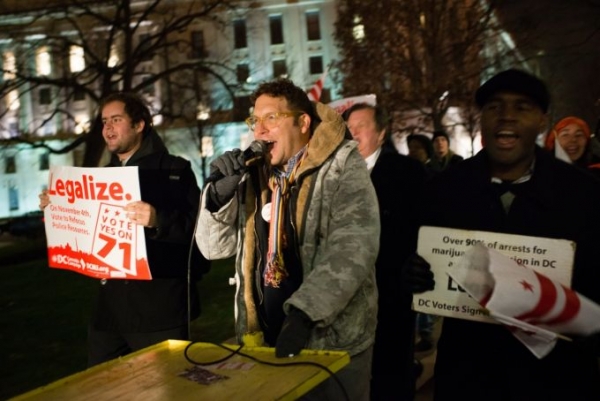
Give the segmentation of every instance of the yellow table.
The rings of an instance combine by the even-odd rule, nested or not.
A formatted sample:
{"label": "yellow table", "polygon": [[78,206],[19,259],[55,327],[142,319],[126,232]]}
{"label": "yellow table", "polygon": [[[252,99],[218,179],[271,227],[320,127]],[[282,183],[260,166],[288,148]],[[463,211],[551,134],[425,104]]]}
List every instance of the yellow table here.
{"label": "yellow table", "polygon": [[[194,365],[184,358],[184,350],[190,341],[168,340],[118,359],[113,360],[67,377],[19,396],[13,400],[112,400],[141,400],[145,401],[186,400],[292,400],[296,399],[330,376],[326,371],[316,366],[304,365],[284,366],[269,366],[240,355],[236,355],[220,364],[201,367],[229,378],[209,384],[200,384],[179,375]],[[260,360],[279,364],[290,362],[313,362],[327,367],[331,372],[336,372],[349,363],[350,359],[346,352],[304,350],[297,357],[281,359],[275,357],[273,348],[257,347],[243,347],[242,352]],[[230,351],[209,343],[194,343],[187,354],[192,360],[203,363],[218,360],[228,355]],[[237,345],[224,345],[232,350],[238,349]]]}

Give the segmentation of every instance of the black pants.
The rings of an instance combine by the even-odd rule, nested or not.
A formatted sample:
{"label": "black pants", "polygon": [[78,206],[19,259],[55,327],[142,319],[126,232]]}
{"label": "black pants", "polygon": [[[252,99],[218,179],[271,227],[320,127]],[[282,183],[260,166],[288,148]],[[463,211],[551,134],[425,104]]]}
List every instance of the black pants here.
{"label": "black pants", "polygon": [[174,328],[162,331],[143,333],[121,333],[114,331],[100,331],[93,329],[90,324],[88,328],[88,367],[90,367],[150,346],[169,339],[182,340],[189,340],[188,325],[179,326]]}

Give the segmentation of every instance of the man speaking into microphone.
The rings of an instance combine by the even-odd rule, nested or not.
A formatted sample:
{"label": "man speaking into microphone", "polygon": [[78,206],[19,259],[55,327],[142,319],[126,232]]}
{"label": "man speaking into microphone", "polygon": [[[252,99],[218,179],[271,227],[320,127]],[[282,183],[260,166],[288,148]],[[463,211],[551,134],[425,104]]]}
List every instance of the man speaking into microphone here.
{"label": "man speaking into microphone", "polygon": [[[380,227],[376,195],[356,142],[347,139],[345,123],[334,110],[320,103],[312,104],[304,91],[285,78],[261,84],[253,95],[254,112],[246,121],[258,143],[252,143],[256,150],[243,152],[238,149],[226,152],[211,163],[211,178],[203,191],[196,235],[196,240],[202,253],[209,259],[227,258],[236,255],[236,339],[242,344],[272,346],[278,357],[293,357],[303,349],[346,351],[351,355],[351,363],[337,374],[350,400],[368,400],[372,350],[376,328],[377,298],[374,266],[378,251]],[[328,379],[308,394],[306,399],[344,399],[342,390],[333,379]]]}

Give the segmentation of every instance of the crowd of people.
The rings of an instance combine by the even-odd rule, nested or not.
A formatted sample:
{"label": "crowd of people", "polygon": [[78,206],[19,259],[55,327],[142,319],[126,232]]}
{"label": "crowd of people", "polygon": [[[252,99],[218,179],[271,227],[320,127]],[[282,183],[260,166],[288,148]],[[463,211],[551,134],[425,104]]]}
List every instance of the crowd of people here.
{"label": "crowd of people", "polygon": [[[167,339],[189,339],[189,321],[198,316],[198,299],[187,273],[191,237],[206,260],[235,257],[235,330],[238,343],[273,347],[276,357],[292,358],[305,349],[347,351],[351,362],[336,374],[350,400],[414,400],[418,375],[415,352],[434,348],[431,316],[414,313],[412,295],[432,291],[442,278],[434,276],[429,262],[416,252],[419,226],[431,226],[571,240],[576,243],[571,288],[600,304],[600,246],[600,182],[595,175],[600,166],[591,149],[592,134],[588,125],[580,117],[565,117],[549,129],[550,96],[544,81],[526,72],[512,68],[494,76],[479,87],[474,98],[481,112],[481,130],[484,146],[475,156],[464,159],[450,150],[451,136],[444,130],[407,136],[408,156],[399,154],[390,140],[390,120],[383,107],[359,103],[340,114],[324,104],[311,102],[304,91],[287,78],[261,83],[252,96],[253,110],[246,122],[256,141],[262,141],[264,154],[251,164],[242,149],[227,150],[211,163],[211,178],[200,192],[188,162],[170,155],[151,125],[149,110],[137,96],[117,93],[102,101],[103,135],[112,157],[108,167],[139,165],[142,200],[125,206],[132,223],[144,226],[152,281],[101,280],[98,305],[89,327],[90,366]],[[599,337],[573,337],[573,341],[560,341],[549,355],[538,360],[502,326],[444,316],[437,351],[434,374],[434,400],[600,400]],[[307,400],[341,400],[339,384],[331,377],[302,397]],[[50,204],[47,192],[40,195],[40,208]],[[537,144],[540,135],[547,132],[543,148]],[[173,165],[179,166],[174,184]]]}

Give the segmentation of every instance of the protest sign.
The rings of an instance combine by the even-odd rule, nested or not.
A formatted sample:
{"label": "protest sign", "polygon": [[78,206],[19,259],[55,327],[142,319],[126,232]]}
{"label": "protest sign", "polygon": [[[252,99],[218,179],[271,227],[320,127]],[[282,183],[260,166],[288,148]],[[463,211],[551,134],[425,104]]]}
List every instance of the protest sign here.
{"label": "protest sign", "polygon": [[372,106],[376,106],[376,95],[372,94],[367,94],[358,96],[344,98],[328,103],[328,106],[334,109],[338,114],[342,114],[346,110],[351,107],[355,104],[360,103],[364,103],[368,104]]}
{"label": "protest sign", "polygon": [[112,278],[150,280],[151,276],[146,253],[144,227],[131,222],[122,208],[128,203],[141,199],[137,167],[99,168],[84,168],[61,166],[54,166],[50,168],[48,194],[51,202],[44,210],[49,263],[50,267],[65,269],[96,278]]}
{"label": "protest sign", "polygon": [[451,270],[458,268],[458,263],[467,250],[476,244],[480,243],[509,257],[521,265],[529,267],[570,288],[575,248],[575,243],[567,240],[535,237],[487,232],[424,226],[419,230],[418,247],[417,251],[430,265],[436,281],[435,289],[421,294],[415,294],[413,298],[413,309],[419,312],[485,322],[497,322],[488,315],[488,311],[471,298],[467,293],[450,275]]}

